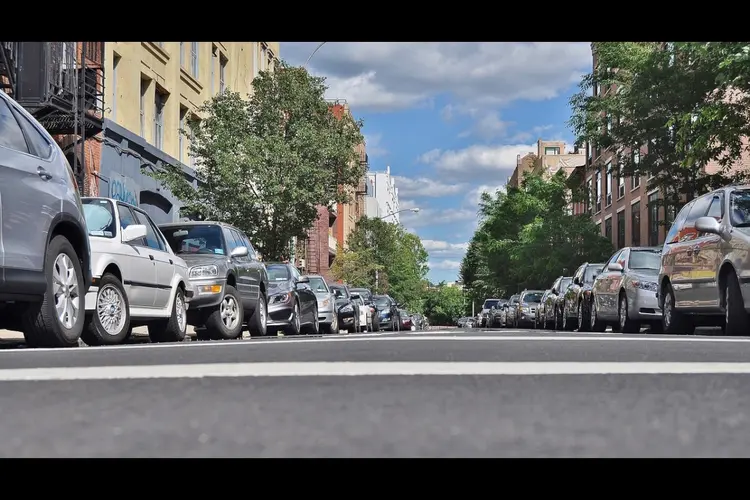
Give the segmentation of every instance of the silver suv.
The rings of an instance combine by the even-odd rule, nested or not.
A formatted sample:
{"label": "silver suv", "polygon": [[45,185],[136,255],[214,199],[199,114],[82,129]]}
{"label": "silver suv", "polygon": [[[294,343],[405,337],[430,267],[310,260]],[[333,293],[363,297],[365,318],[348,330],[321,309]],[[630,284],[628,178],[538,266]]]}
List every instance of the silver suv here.
{"label": "silver suv", "polygon": [[662,252],[659,280],[658,300],[662,309],[662,321],[664,330],[669,333],[692,333],[696,326],[721,325],[727,335],[746,335],[748,331],[748,311],[750,307],[750,185],[726,187],[699,197],[685,205],[679,213],[666,237]]}
{"label": "silver suv", "polygon": [[[77,346],[84,324],[84,298],[91,283],[90,248],[81,202],[73,173],[59,146],[36,120],[4,92],[0,92],[0,328],[23,331],[27,345],[33,347],[62,347]],[[24,307],[16,307],[15,303],[22,303]]]}

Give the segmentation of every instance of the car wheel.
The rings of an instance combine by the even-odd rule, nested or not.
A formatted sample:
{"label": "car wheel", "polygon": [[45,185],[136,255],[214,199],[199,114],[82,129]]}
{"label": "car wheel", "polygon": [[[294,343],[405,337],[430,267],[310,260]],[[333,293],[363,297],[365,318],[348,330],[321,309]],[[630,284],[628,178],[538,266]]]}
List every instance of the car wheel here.
{"label": "car wheel", "polygon": [[262,336],[268,335],[268,330],[267,325],[268,317],[267,298],[264,292],[260,291],[258,302],[248,322],[248,327],[251,337]]}
{"label": "car wheel", "polygon": [[317,304],[316,304],[314,309],[313,322],[305,328],[307,334],[312,335],[318,335],[320,332],[320,326],[318,313]]}
{"label": "car wheel", "polygon": [[285,334],[290,335],[299,335],[301,331],[301,327],[300,312],[299,303],[295,300],[293,308],[293,313],[288,326],[284,328]]}
{"label": "car wheel", "polygon": [[618,308],[618,322],[620,333],[638,333],[640,330],[640,324],[629,319],[628,303],[626,294],[623,292],[620,293]]}
{"label": "car wheel", "polygon": [[377,315],[373,315],[372,324],[372,331],[375,332],[379,332],[380,328],[379,320],[379,316]]}
{"label": "car wheel", "polygon": [[242,334],[244,316],[244,311],[239,293],[232,285],[226,285],[224,295],[219,305],[213,309],[206,319],[205,326],[212,340],[228,340],[240,338]]}
{"label": "car wheel", "polygon": [[730,271],[725,283],[724,290],[725,322],[724,331],[725,335],[732,336],[746,335],[748,327],[748,316],[745,310],[741,289],[736,275],[734,271]]}
{"label": "car wheel", "polygon": [[589,331],[591,324],[590,308],[585,305],[583,301],[579,301],[578,310],[578,332],[585,332]]}
{"label": "car wheel", "polygon": [[121,281],[112,274],[108,273],[101,277],[96,297],[96,308],[93,313],[86,318],[86,324],[81,336],[82,340],[89,346],[108,345],[115,345],[123,343],[131,333],[130,324],[129,301]]}
{"label": "car wheel", "polygon": [[670,284],[666,283],[663,288],[664,303],[662,309],[662,323],[664,333],[671,334],[694,334],[695,326],[689,318],[675,309],[675,300],[673,290]]}
{"label": "car wheel", "polygon": [[151,341],[159,343],[164,342],[182,342],[186,336],[187,318],[183,289],[178,287],[175,293],[172,305],[172,312],[170,318],[166,320],[153,321],[148,324],[148,331]]}
{"label": "car wheel", "polygon": [[64,236],[58,235],[49,242],[45,257],[45,267],[46,289],[42,302],[28,304],[26,311],[22,316],[22,326],[26,344],[30,347],[77,347],[84,327],[85,313],[84,279],[80,261],[72,245]]}
{"label": "car wheel", "polygon": [[601,333],[606,331],[606,323],[602,321],[598,317],[598,311],[596,303],[593,299],[590,306],[590,315],[591,331]]}

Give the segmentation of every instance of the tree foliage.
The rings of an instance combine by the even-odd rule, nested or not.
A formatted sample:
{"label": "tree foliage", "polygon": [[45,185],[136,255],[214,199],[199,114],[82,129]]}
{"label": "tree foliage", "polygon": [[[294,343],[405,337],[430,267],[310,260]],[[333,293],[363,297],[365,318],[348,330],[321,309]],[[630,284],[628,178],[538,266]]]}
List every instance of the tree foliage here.
{"label": "tree foliage", "polygon": [[[375,293],[392,295],[398,302],[415,311],[421,311],[426,287],[425,277],[428,271],[427,263],[428,255],[418,237],[406,231],[403,226],[386,222],[380,219],[371,219],[364,217],[358,222],[356,227],[349,237],[349,248],[338,254],[334,262],[333,273],[336,278],[348,283],[370,288]],[[340,257],[342,262],[338,263]]]}
{"label": "tree foliage", "polygon": [[484,192],[480,204],[480,222],[461,265],[461,278],[472,300],[479,303],[489,297],[507,297],[524,289],[545,289],[562,273],[571,273],[585,261],[601,261],[609,257],[613,250],[612,243],[601,235],[588,215],[571,215],[568,210],[568,190],[563,172],[559,172],[549,180],[533,175],[527,175],[519,188],[509,187],[492,195]]}
{"label": "tree foliage", "polygon": [[198,180],[197,188],[186,181],[179,166],[171,165],[151,174],[184,203],[183,211],[204,220],[217,219],[230,223],[246,232],[262,255],[270,261],[289,258],[289,242],[293,237],[304,238],[317,216],[316,206],[349,201],[342,186],[356,186],[364,173],[364,166],[360,165],[355,147],[363,141],[361,121],[355,121],[347,114],[335,117],[324,97],[324,79],[310,76],[304,69],[283,64],[273,72],[262,72],[253,80],[253,94],[247,100],[234,92],[226,91],[214,97],[199,109],[200,120],[194,119],[189,122],[190,154],[196,159]]}
{"label": "tree foliage", "polygon": [[424,314],[429,320],[432,325],[453,325],[453,318],[462,316],[465,310],[466,302],[466,297],[464,293],[460,288],[447,286],[445,283],[441,283],[435,287],[430,288],[427,293],[424,302]]}
{"label": "tree foliage", "polygon": [[[716,187],[741,180],[742,174],[729,169],[748,147],[744,138],[750,135],[750,48],[746,42],[676,42],[667,44],[648,42],[597,42],[592,45],[598,63],[593,71],[581,79],[580,92],[571,99],[573,111],[570,123],[579,143],[588,142],[592,148],[613,148],[618,157],[613,166],[626,177],[638,172],[655,176],[649,182],[649,188],[661,188],[668,206],[679,206],[682,202]],[[706,165],[717,166],[706,172]],[[631,151],[641,151],[640,155],[633,155]]]}

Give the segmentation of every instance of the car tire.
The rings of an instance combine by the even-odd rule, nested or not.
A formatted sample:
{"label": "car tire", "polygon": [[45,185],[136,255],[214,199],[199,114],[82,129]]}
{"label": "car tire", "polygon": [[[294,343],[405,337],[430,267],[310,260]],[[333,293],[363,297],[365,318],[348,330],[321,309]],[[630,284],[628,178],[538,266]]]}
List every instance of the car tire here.
{"label": "car tire", "polygon": [[320,335],[320,327],[318,311],[316,303],[314,310],[314,315],[313,322],[305,327],[305,333],[309,335]]}
{"label": "car tire", "polygon": [[596,305],[592,298],[590,309],[590,317],[591,331],[594,332],[602,333],[606,331],[607,324],[599,319],[597,310]]}
{"label": "car tire", "polygon": [[662,294],[664,295],[662,310],[662,328],[664,333],[669,334],[692,334],[695,330],[695,325],[687,316],[675,310],[674,306],[675,300],[673,290],[670,284],[666,283],[663,288]]}
{"label": "car tire", "polygon": [[187,318],[184,297],[184,292],[179,286],[176,291],[172,304],[172,311],[169,319],[165,320],[152,321],[148,325],[148,331],[151,341],[155,343],[172,342],[180,342],[185,339],[187,327]]}
{"label": "car tire", "polygon": [[586,306],[582,300],[578,304],[577,318],[578,322],[578,332],[588,332],[590,328],[591,324],[590,308]]}
{"label": "car tire", "polygon": [[[230,340],[241,338],[244,324],[244,310],[241,298],[236,288],[230,285],[226,285],[224,295],[219,305],[212,309],[206,318],[205,324],[205,328],[212,340]],[[234,324],[226,325],[224,315],[230,315],[234,316]]]}
{"label": "car tire", "polygon": [[[72,245],[64,236],[59,235],[52,238],[46,250],[44,271],[46,282],[46,290],[41,302],[28,304],[26,311],[22,316],[22,327],[27,347],[74,347],[78,346],[85,322],[85,308],[84,279],[80,261]],[[73,273],[73,279],[76,283],[66,285],[66,291],[74,296],[73,300],[78,302],[78,314],[68,326],[64,325],[59,318],[56,309],[56,302],[54,278],[56,268],[60,272]]]}
{"label": "car tire", "polygon": [[748,315],[745,309],[741,289],[736,275],[734,271],[730,271],[727,277],[723,292],[724,292],[725,322],[723,330],[725,335],[730,336],[738,336],[747,335],[748,325]]}
{"label": "car tire", "polygon": [[[120,280],[112,274],[106,273],[101,278],[96,297],[96,310],[86,318],[86,324],[80,337],[88,346],[112,345],[122,344],[131,334],[129,304],[128,297]],[[111,309],[107,323],[119,312],[120,318],[114,326],[116,330],[110,332],[102,322],[102,318],[99,312],[100,301],[106,298],[110,303],[109,308]]]}
{"label": "car tire", "polygon": [[261,291],[259,295],[259,300],[248,322],[248,328],[251,337],[266,336],[268,335],[268,326],[267,328],[268,315],[267,298],[265,293]]}
{"label": "car tire", "polygon": [[380,332],[379,315],[373,315],[372,322],[372,331],[375,332]]}
{"label": "car tire", "polygon": [[620,333],[639,333],[640,329],[640,324],[631,320],[629,317],[629,312],[626,293],[621,291],[618,301],[618,328]]}
{"label": "car tire", "polygon": [[291,319],[289,324],[284,329],[285,335],[299,335],[301,331],[301,327],[300,310],[299,303],[295,300],[293,307],[293,315]]}

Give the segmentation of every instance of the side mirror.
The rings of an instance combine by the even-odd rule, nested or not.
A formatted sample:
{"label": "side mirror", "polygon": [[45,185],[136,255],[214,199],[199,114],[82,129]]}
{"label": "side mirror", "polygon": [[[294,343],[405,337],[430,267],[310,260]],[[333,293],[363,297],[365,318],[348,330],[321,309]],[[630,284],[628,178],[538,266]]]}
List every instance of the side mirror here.
{"label": "side mirror", "polygon": [[298,284],[302,284],[309,283],[310,281],[308,277],[304,276],[303,276],[299,278],[298,278],[296,282]]}
{"label": "side mirror", "polygon": [[249,252],[248,248],[244,246],[240,246],[233,249],[230,254],[230,257],[235,258],[239,258],[247,256]]}
{"label": "side mirror", "polygon": [[581,284],[581,283],[578,277],[574,278],[573,283],[578,286],[582,285]]}
{"label": "side mirror", "polygon": [[616,262],[608,264],[608,271],[615,272],[622,272],[624,267],[620,264]]}
{"label": "side mirror", "polygon": [[701,217],[696,220],[695,225],[696,229],[700,232],[720,235],[722,234],[721,225],[715,218],[706,216],[707,217]]}
{"label": "side mirror", "polygon": [[147,235],[147,229],[145,225],[139,224],[133,224],[135,225],[130,225],[123,229],[121,233],[121,239],[123,243],[127,243],[143,238]]}

